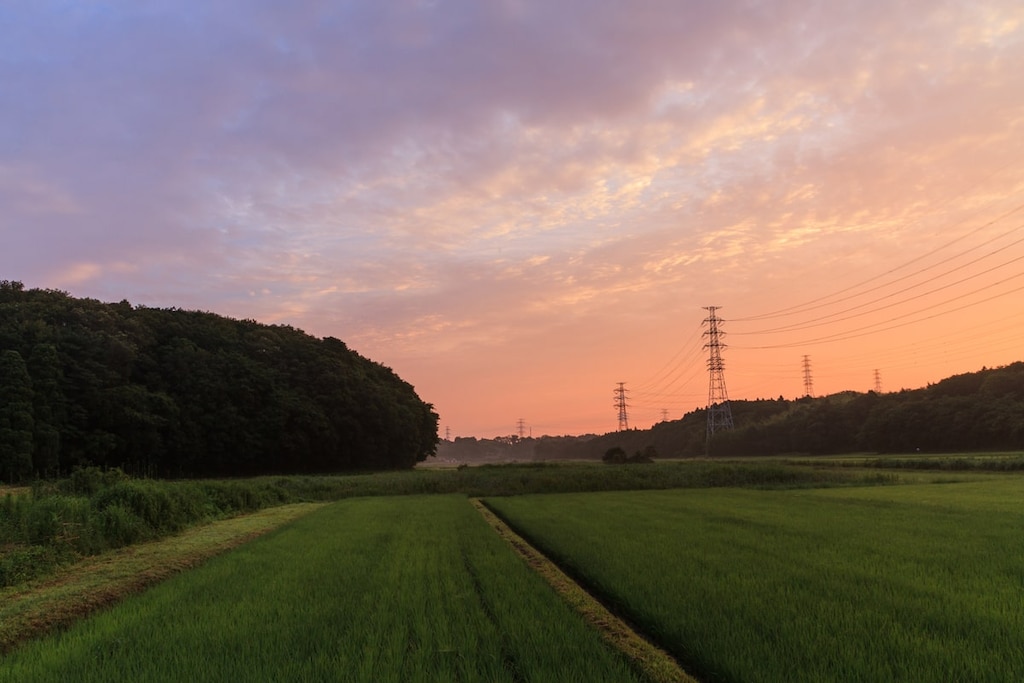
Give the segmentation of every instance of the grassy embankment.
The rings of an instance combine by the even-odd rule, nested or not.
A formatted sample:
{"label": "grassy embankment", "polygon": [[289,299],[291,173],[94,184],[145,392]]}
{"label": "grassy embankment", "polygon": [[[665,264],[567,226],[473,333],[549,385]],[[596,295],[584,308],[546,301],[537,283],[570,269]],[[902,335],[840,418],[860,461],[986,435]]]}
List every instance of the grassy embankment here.
{"label": "grassy embankment", "polygon": [[707,490],[524,496],[486,500],[511,525],[682,662],[703,681],[1018,681],[1024,672],[1020,635],[1024,630],[1024,608],[1019,597],[1024,570],[1024,505],[1024,477],[1005,475],[997,479],[960,483],[793,491]]}
{"label": "grassy embankment", "polygon": [[27,492],[9,492],[0,499],[0,589],[44,576],[61,566],[114,549],[169,536],[201,523],[284,504],[296,500],[287,490],[263,481],[235,482],[163,482],[151,480],[130,480],[118,471],[102,472],[91,469],[79,471],[66,481],[39,483]]}
{"label": "grassy embankment", "polygon": [[6,652],[26,640],[71,624],[77,620],[164,580],[177,573],[197,566],[211,557],[255,538],[321,506],[316,503],[298,503],[280,506],[192,528],[168,538],[111,551],[57,570],[45,579],[0,589],[0,653]]}
{"label": "grassy embankment", "polygon": [[252,680],[329,681],[574,681],[587,682],[644,680],[564,603],[554,597],[546,584],[512,553],[462,495],[394,498],[362,498],[324,507],[268,535],[172,579],[60,634],[22,646],[0,661],[0,681],[198,681]]}

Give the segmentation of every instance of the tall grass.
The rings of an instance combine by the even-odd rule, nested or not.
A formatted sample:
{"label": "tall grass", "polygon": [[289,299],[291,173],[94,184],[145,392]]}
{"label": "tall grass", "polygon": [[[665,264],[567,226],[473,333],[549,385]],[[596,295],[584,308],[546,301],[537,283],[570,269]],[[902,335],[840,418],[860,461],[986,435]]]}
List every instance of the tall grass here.
{"label": "tall grass", "polygon": [[168,482],[129,479],[118,471],[84,470],[68,480],[37,485],[29,493],[7,494],[0,501],[0,587],[11,585],[42,575],[61,563],[142,541],[163,537],[200,522],[288,502],[291,494],[266,482]]}
{"label": "tall grass", "polygon": [[0,660],[0,681],[64,682],[151,681],[482,681],[497,682],[546,681],[613,682],[641,680],[621,657],[605,648],[599,637],[506,547],[463,496],[353,499],[328,506],[239,549],[81,623],[61,635],[28,644]]}
{"label": "tall grass", "polygon": [[1024,478],[1009,477],[999,480],[955,484],[798,491],[702,490],[488,498],[492,508],[681,660],[700,680],[733,682],[782,681],[1019,681],[1024,673],[1022,578],[1024,574],[1024,506]]}

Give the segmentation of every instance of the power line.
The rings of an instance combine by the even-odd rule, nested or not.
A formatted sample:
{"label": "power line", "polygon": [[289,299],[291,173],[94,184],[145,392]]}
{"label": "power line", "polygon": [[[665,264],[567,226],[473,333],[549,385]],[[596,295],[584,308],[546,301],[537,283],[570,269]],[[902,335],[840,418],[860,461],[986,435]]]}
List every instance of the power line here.
{"label": "power line", "polygon": [[827,336],[791,343],[770,345],[735,347],[746,349],[762,349],[787,348],[814,343],[828,343],[848,340],[900,328],[953,313],[1024,290],[1023,286],[945,311],[906,322],[877,329],[870,329],[879,326],[939,307],[984,291],[994,286],[1022,277],[1024,273],[1020,273],[993,284],[918,310],[884,321],[845,332]]}
{"label": "power line", "polygon": [[849,308],[801,323],[771,329],[741,332],[737,332],[733,334],[746,335],[767,334],[802,330],[852,319],[875,313],[951,288],[1018,262],[1024,260],[1024,255],[1019,256],[992,267],[956,281],[890,304],[842,318],[837,318],[829,322],[820,322],[870,305],[922,286],[976,263],[1007,248],[1024,242],[1023,238],[1003,248],[926,280],[889,294]]}
{"label": "power line", "polygon": [[[1024,209],[1024,204],[1020,204],[1005,213],[954,239],[928,252],[901,264],[882,273],[832,293],[811,300],[806,302],[767,313],[758,315],[736,318],[732,322],[745,322],[794,315],[819,308],[829,304],[820,303],[854,290],[899,271],[925,259],[983,230]],[[990,241],[974,247],[953,257],[958,257],[994,240]],[[913,274],[919,274],[946,261],[942,261]],[[842,301],[875,290],[871,288],[865,292],[836,301]],[[1019,226],[1010,231],[1011,233],[1021,227]]]}
{"label": "power line", "polygon": [[[634,391],[641,391],[654,387],[669,377],[673,372],[686,365],[695,357],[700,355],[702,350],[700,343],[702,326],[698,325],[687,340],[676,352],[669,361],[650,378],[634,386]],[[685,351],[689,351],[682,359],[678,358]]]}
{"label": "power line", "polygon": [[[852,340],[917,325],[1019,294],[1024,286],[1015,286],[1024,273],[1018,271],[1001,278],[995,273],[1008,268],[1020,269],[1023,222],[995,227],[1024,210],[1023,202],[973,227],[962,221],[963,233],[895,267],[834,292],[801,303],[765,313],[730,320],[730,324],[790,318],[764,330],[729,330],[752,341],[759,335],[790,334],[819,328],[818,335],[798,341],[731,346],[741,350],[782,349]],[[998,346],[1010,351],[1021,343],[1020,325],[1007,325],[1005,321],[1022,315],[1020,307],[1006,305],[997,320],[993,317],[968,327],[949,325],[923,340],[905,336],[902,345],[886,344],[886,349],[840,359],[828,356],[828,368],[843,367],[848,375],[859,363],[864,378],[873,376],[876,392],[881,388],[880,372],[875,366],[882,361],[888,373],[919,364],[922,358],[933,356],[947,362],[950,356],[976,359],[978,347],[972,340],[984,339],[988,350]],[[664,420],[666,407],[699,395],[689,390],[702,372],[702,351],[708,348],[707,369],[710,375],[721,372],[721,397],[713,397],[713,380],[709,376],[708,405],[709,430],[721,428],[709,409],[721,403],[728,404],[721,353],[722,320],[718,315],[720,307],[703,307],[710,313],[701,326],[705,329],[713,318],[717,332],[717,361],[711,353],[711,338],[701,347],[695,331],[650,378],[633,387],[631,398],[635,404],[660,408]],[[796,369],[790,365],[759,366],[744,363],[740,383],[745,387],[765,385],[765,376],[778,378],[775,384],[796,380]],[[809,353],[804,356],[804,395],[814,395]],[[996,211],[994,202],[975,214],[974,222],[985,210]],[[1022,196],[1019,190],[1003,207]],[[999,254],[1008,254],[999,263],[993,263]],[[709,328],[699,336],[710,337]],[[966,283],[976,283],[968,291]]]}

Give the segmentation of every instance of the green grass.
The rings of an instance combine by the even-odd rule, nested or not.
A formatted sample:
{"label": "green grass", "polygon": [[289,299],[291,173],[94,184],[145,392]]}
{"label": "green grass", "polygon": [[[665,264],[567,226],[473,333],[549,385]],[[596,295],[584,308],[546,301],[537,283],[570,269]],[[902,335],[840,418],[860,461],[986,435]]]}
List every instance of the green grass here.
{"label": "green grass", "polygon": [[702,681],[1004,681],[1024,679],[1024,600],[1024,478],[1007,475],[997,480],[949,484],[777,491],[718,489],[523,496],[486,500],[509,523],[651,636]]}
{"label": "green grass", "polygon": [[62,566],[109,550],[169,536],[196,525],[293,501],[295,496],[279,487],[264,481],[225,482],[217,481],[165,481],[130,479],[115,469],[104,473],[90,467],[61,482],[39,482],[27,493],[7,493],[0,498],[0,588],[19,584],[48,574]]}
{"label": "green grass", "polygon": [[892,454],[886,455],[864,454],[849,454],[834,456],[821,456],[797,458],[789,457],[777,458],[780,464],[826,468],[861,468],[897,470],[929,470],[963,472],[992,472],[996,473],[1024,471],[1024,453],[1017,451],[1003,452],[926,454]]}
{"label": "green grass", "polygon": [[43,580],[32,581],[16,587],[0,588],[0,654],[9,651],[21,643],[73,623],[77,620],[147,588],[175,574],[197,566],[207,559],[259,536],[323,505],[316,503],[299,503],[276,507],[192,528],[162,540],[108,552],[60,569]]}
{"label": "green grass", "polygon": [[353,499],[326,506],[272,533],[80,623],[63,634],[27,644],[0,661],[0,681],[266,681],[582,681],[641,681],[622,656],[604,647],[599,636],[505,545],[463,496],[412,496]]}
{"label": "green grass", "polygon": [[279,480],[284,487],[294,486],[322,500],[334,500],[356,495],[399,495],[429,493],[460,493],[477,497],[541,493],[735,486],[775,488],[838,486],[869,483],[888,483],[895,480],[894,475],[821,469],[772,461],[700,460],[664,461],[648,464],[610,465],[598,462],[543,462],[524,464],[485,465],[455,469],[425,468],[416,470],[353,475],[283,478]]}
{"label": "green grass", "polygon": [[488,466],[450,470],[418,470],[339,475],[268,477],[234,480],[168,481],[129,478],[117,470],[83,469],[62,481],[36,483],[29,492],[9,491],[0,496],[0,588],[48,575],[57,568],[105,551],[164,537],[195,525],[285,503],[333,501],[351,497],[459,493],[475,496],[530,493],[736,485],[755,486],[815,486],[844,484],[866,480],[892,480],[892,475],[830,471],[768,463],[689,461],[636,466],[609,466],[596,463],[564,463]]}

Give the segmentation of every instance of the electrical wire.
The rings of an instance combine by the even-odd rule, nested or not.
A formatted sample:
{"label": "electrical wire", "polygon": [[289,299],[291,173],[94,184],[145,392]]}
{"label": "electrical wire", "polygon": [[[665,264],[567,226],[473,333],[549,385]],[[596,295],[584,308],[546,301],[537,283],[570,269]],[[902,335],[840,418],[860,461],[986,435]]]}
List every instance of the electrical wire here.
{"label": "electrical wire", "polygon": [[1023,238],[1004,248],[988,254],[956,268],[932,277],[924,281],[862,304],[818,318],[813,319],[804,323],[764,330],[731,332],[735,335],[751,335],[798,331],[849,320],[879,312],[951,288],[1018,262],[1024,260],[1024,255],[1015,258],[956,281],[884,306],[827,322],[822,322],[843,314],[890,298],[935,281],[940,278],[967,267],[1004,250],[1009,247],[1024,242]]}
{"label": "electrical wire", "polygon": [[[838,341],[844,341],[882,332],[889,331],[953,313],[1024,290],[1024,286],[994,295],[985,299],[921,318],[874,330],[869,329],[890,321],[874,324],[845,333],[792,343],[760,346],[738,347],[733,348],[758,349],[789,348],[816,343],[828,343]],[[904,317],[932,309],[932,308],[965,298],[989,288],[985,287],[948,300],[893,319],[898,320]],[[996,283],[998,285],[1024,276],[1023,272]]]}
{"label": "electrical wire", "polygon": [[[873,277],[827,295],[799,304],[763,314],[733,319],[729,322],[746,322],[794,315],[826,306],[831,304],[820,303],[854,290],[899,271],[913,264],[921,261],[971,236],[976,234],[1006,218],[1024,210],[1024,204],[1020,204],[994,219],[926,253],[912,259]],[[836,302],[843,301],[891,284],[888,283],[862,293],[841,299]],[[954,256],[947,260],[958,257],[988,243],[987,242]],[[909,277],[934,267],[933,265],[908,276]],[[946,261],[942,261],[934,265],[940,265]],[[907,278],[899,278],[896,282]],[[1001,235],[990,241],[1006,235]]]}

